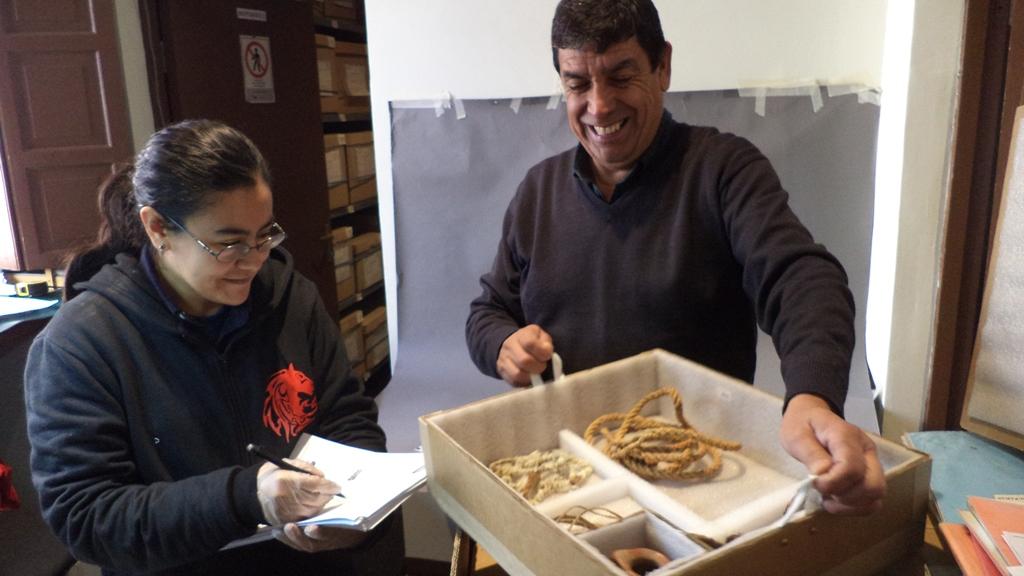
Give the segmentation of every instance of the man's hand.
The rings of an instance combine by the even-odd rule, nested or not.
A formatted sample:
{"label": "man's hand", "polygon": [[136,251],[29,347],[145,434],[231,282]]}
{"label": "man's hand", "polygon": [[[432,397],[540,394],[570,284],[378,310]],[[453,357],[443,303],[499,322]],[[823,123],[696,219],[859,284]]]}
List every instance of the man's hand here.
{"label": "man's hand", "polygon": [[806,466],[810,473],[817,475],[814,486],[823,496],[823,507],[829,512],[837,514],[864,515],[880,509],[886,488],[884,473],[878,459],[874,442],[859,428],[847,422],[834,413],[823,399],[810,394],[800,394],[791,399],[784,414],[780,434],[782,445],[786,451]]}
{"label": "man's hand", "polygon": [[321,511],[323,507],[341,488],[331,481],[323,477],[323,473],[308,463],[298,460],[284,459],[288,462],[310,472],[306,473],[284,470],[269,462],[265,463],[259,468],[257,478],[257,495],[264,517],[269,524],[277,526],[309,517]]}
{"label": "man's hand", "polygon": [[281,529],[275,529],[274,534],[277,539],[292,548],[307,552],[317,552],[345,548],[350,548],[363,542],[369,536],[366,532],[338,527],[318,526],[316,525],[301,527],[294,523],[288,523]]}
{"label": "man's hand", "polygon": [[514,386],[525,387],[530,385],[530,374],[542,374],[553,353],[553,343],[550,335],[537,325],[531,324],[516,331],[503,342],[496,365],[497,371],[503,380]]}

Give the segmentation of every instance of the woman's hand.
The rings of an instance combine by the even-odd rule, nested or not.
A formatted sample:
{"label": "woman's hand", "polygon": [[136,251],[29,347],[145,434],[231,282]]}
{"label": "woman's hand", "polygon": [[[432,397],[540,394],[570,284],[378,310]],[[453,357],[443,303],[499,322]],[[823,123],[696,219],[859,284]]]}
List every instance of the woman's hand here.
{"label": "woman's hand", "polygon": [[302,527],[292,523],[288,523],[281,529],[275,529],[274,534],[277,539],[292,548],[307,552],[316,552],[353,547],[363,542],[368,536],[367,532],[331,526],[321,526],[315,525]]}
{"label": "woman's hand", "polygon": [[270,525],[279,526],[318,514],[335,494],[339,493],[341,489],[338,485],[324,477],[322,472],[308,463],[291,459],[284,460],[310,473],[296,472],[282,469],[269,462],[260,467],[257,477],[257,495],[265,519]]}

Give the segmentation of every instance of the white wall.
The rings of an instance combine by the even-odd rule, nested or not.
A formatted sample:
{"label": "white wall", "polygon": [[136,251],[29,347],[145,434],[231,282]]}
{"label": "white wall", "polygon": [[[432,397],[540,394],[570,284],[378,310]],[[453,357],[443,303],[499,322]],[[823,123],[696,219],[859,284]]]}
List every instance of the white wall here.
{"label": "white wall", "polygon": [[882,433],[892,440],[921,426],[931,373],[937,298],[941,273],[941,250],[946,218],[951,140],[953,132],[965,2],[960,0],[938,2],[893,0],[891,10],[893,27],[886,56],[876,188],[876,213],[867,321],[869,341],[867,353],[885,408]]}
{"label": "white wall", "polygon": [[[724,89],[799,79],[815,79],[824,84],[857,83],[878,87],[880,80],[886,2],[882,0],[696,0],[684,2],[663,0],[658,3],[665,35],[674,47],[672,91]],[[548,96],[558,89],[557,77],[551,64],[550,23],[557,0],[527,0],[519,3],[502,0],[367,0],[367,19],[371,65],[371,92],[375,104],[396,100],[431,100],[446,91],[462,99]]]}
{"label": "white wall", "polygon": [[[550,53],[550,22],[557,0],[510,2],[506,0],[366,0],[372,107],[382,234],[390,334],[397,335],[398,276],[396,262],[389,103],[395,101],[431,101],[447,94],[462,99],[548,96],[559,91]],[[667,40],[673,44],[673,71],[671,91],[705,90],[807,83],[881,85],[881,66],[887,4],[885,0],[696,0],[684,2],[661,0],[658,5]],[[391,362],[399,360],[398,338],[391,338]]]}

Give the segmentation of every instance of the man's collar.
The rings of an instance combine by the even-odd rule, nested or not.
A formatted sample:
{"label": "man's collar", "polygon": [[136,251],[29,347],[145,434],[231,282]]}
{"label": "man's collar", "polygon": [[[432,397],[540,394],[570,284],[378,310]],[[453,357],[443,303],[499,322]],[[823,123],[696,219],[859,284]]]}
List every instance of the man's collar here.
{"label": "man's collar", "polygon": [[[619,188],[632,182],[641,177],[648,165],[657,165],[657,160],[667,147],[671,126],[673,122],[671,113],[663,109],[661,120],[654,139],[651,144],[637,160],[627,176],[620,182],[615,185],[616,193],[611,197],[615,199]],[[573,167],[573,175],[583,183],[592,192],[601,197],[601,193],[595,183],[592,159],[581,144],[577,144]]]}

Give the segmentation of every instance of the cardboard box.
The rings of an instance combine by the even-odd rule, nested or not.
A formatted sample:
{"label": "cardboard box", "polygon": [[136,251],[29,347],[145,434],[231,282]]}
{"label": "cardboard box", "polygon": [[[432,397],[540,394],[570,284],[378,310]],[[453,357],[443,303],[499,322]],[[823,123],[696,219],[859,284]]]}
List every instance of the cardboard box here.
{"label": "cardboard box", "polygon": [[342,113],[343,109],[341,101],[335,95],[321,95],[320,100],[321,114]]}
{"label": "cardboard box", "polygon": [[316,35],[318,38],[318,45],[316,49],[317,59],[317,65],[319,88],[321,95],[327,94],[336,95],[336,85],[334,75],[334,69],[335,59],[333,46],[323,46],[319,45],[319,37],[323,35]]}
{"label": "cardboard box", "polygon": [[[362,323],[362,328],[364,336],[364,343],[367,348],[373,347],[381,341],[387,338],[386,310],[386,306],[380,306],[365,314]],[[368,361],[368,365],[372,366],[374,364]]]}
{"label": "cardboard box", "polygon": [[375,161],[373,143],[372,142],[357,144],[350,144],[345,147],[346,169],[348,176],[353,184],[371,177],[375,176]]}
{"label": "cardboard box", "polygon": [[386,321],[386,306],[378,306],[369,312],[365,313],[360,323],[364,332],[372,332],[385,325]]}
{"label": "cardboard box", "polygon": [[[610,550],[642,544],[659,546],[674,561],[657,573],[677,575],[833,575],[872,574],[917,550],[923,541],[924,518],[929,496],[930,459],[923,453],[874,437],[889,486],[882,510],[867,517],[843,517],[801,510],[784,525],[775,525],[808,472],[782,449],[778,440],[782,399],[662,350],[655,350],[573,375],[547,385],[512,391],[458,408],[421,416],[420,427],[430,491],[444,512],[480,544],[511,574],[620,575],[625,573],[606,555]],[[663,387],[672,387],[681,393],[686,420],[701,433],[743,443],[741,450],[723,454],[723,471],[710,482],[648,482],[630,472],[581,439],[591,421],[609,412],[628,412],[645,394]],[[496,459],[558,447],[569,450],[591,462],[596,474],[583,487],[532,505],[486,467]],[[643,516],[582,536],[572,535],[551,518],[574,505],[599,506],[627,495],[644,509]],[[739,534],[718,548],[687,557],[683,530],[716,538]],[[648,410],[667,417],[673,414],[670,401]]]}
{"label": "cardboard box", "polygon": [[359,330],[342,334],[342,338],[348,358],[350,362],[362,362],[365,355],[365,350],[361,332]]}
{"label": "cardboard box", "polygon": [[366,380],[367,369],[364,363],[360,361],[361,362],[351,363],[351,370],[353,375],[358,378],[362,381]]}
{"label": "cardboard box", "polygon": [[353,246],[346,241],[333,243],[333,253],[334,263],[336,267],[347,265],[351,266],[353,258]]}
{"label": "cardboard box", "polygon": [[347,180],[347,165],[345,159],[345,151],[343,147],[326,149],[324,153],[326,170],[326,175],[328,186],[332,187]]}
{"label": "cardboard box", "polygon": [[377,198],[377,192],[376,179],[374,177],[360,184],[354,186],[349,189],[349,197],[352,204],[371,200]]}
{"label": "cardboard box", "polygon": [[354,296],[356,292],[355,280],[354,276],[352,276],[336,283],[336,297],[338,302],[342,302]]}
{"label": "cardboard box", "polygon": [[376,367],[384,360],[388,357],[389,351],[387,338],[384,339],[371,346],[367,346],[365,357],[365,363],[368,369],[372,369]]}
{"label": "cardboard box", "polygon": [[382,281],[383,277],[382,252],[379,249],[360,258],[355,261],[355,267],[356,289],[362,291]]}
{"label": "cardboard box", "polygon": [[353,20],[358,20],[361,16],[360,4],[349,0],[324,0],[322,9],[324,16],[331,18],[335,18]]}
{"label": "cardboard box", "polygon": [[325,4],[326,0],[311,0],[312,11],[315,17],[325,17]]}
{"label": "cardboard box", "polygon": [[325,148],[337,147],[342,146],[368,144],[373,142],[373,135],[372,131],[360,131],[358,132],[345,132],[324,134],[323,139]]}
{"label": "cardboard box", "polygon": [[339,226],[331,229],[330,234],[333,243],[345,242],[352,239],[354,235],[354,228],[350,226]]}
{"label": "cardboard box", "polygon": [[354,278],[354,268],[351,263],[335,266],[335,279],[336,283],[341,283]]}
{"label": "cardboard box", "polygon": [[354,253],[353,247],[348,243],[352,237],[353,231],[351,227],[339,227],[331,231],[333,259],[335,266],[335,277],[337,288],[336,296],[339,303],[355,295],[356,289],[356,282],[353,263]]}
{"label": "cardboard box", "polygon": [[357,310],[343,317],[339,322],[339,328],[346,352],[348,358],[351,363],[361,362],[364,356],[363,335],[361,328],[361,323],[363,316],[363,312]]}
{"label": "cardboard box", "polygon": [[348,241],[351,245],[353,249],[353,253],[356,257],[376,249],[381,245],[381,236],[379,232],[367,232],[353,237]]}
{"label": "cardboard box", "polygon": [[348,185],[345,183],[341,183],[334,186],[331,186],[328,191],[329,205],[329,209],[332,210],[338,209],[350,205],[350,197]]}
{"label": "cardboard box", "polygon": [[[334,49],[336,45],[336,41],[335,37],[327,34],[314,33],[315,42],[315,46],[320,47],[331,48],[332,50],[331,55],[333,59]],[[319,51],[318,56],[319,58]]]}
{"label": "cardboard box", "polygon": [[369,69],[366,44],[343,42],[336,42],[335,47],[335,54],[333,75],[334,79],[334,90],[340,95],[346,97],[365,98],[368,105],[369,89]]}
{"label": "cardboard box", "polygon": [[325,149],[343,148],[344,152],[347,176],[353,183],[375,176],[375,164],[373,144],[373,135],[371,131],[360,131],[362,132],[336,133],[323,135]]}
{"label": "cardboard box", "polygon": [[339,328],[342,333],[346,333],[354,331],[361,331],[361,324],[365,314],[360,310],[356,310],[342,317],[339,321]]}

